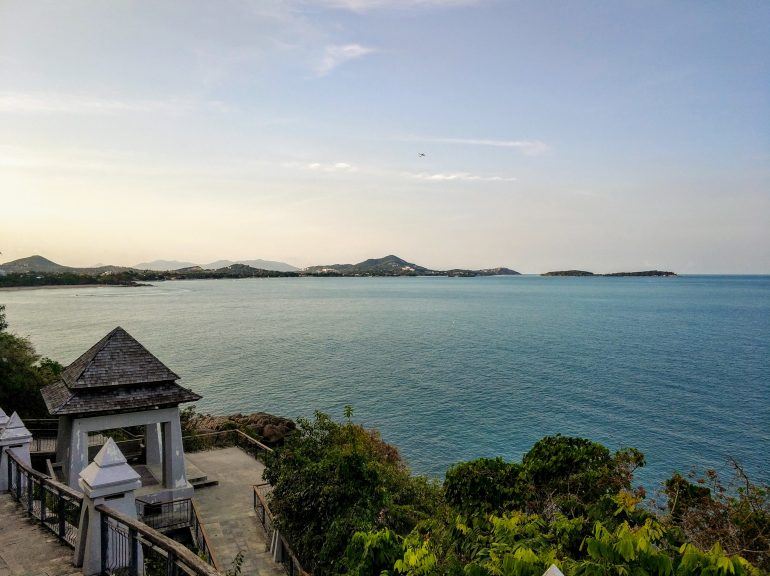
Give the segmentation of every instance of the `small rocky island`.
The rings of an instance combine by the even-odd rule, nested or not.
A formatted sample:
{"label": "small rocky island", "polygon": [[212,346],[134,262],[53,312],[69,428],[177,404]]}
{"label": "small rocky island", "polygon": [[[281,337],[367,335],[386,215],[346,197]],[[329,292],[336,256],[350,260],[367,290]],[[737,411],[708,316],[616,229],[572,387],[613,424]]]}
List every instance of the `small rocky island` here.
{"label": "small rocky island", "polygon": [[602,274],[595,274],[589,271],[577,270],[565,270],[563,271],[553,271],[542,274],[542,276],[556,276],[579,277],[589,276],[608,277],[666,277],[677,276],[676,273],[669,271],[654,270],[630,272],[621,272]]}

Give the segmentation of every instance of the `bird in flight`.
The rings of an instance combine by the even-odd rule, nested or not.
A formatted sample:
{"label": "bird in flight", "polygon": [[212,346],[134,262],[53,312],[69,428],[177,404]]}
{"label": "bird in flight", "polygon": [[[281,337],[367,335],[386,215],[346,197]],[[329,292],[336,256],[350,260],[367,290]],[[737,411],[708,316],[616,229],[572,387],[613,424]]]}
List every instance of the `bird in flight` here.
{"label": "bird in flight", "polygon": [[426,154],[421,152],[422,153],[418,153],[418,157],[426,157]]}

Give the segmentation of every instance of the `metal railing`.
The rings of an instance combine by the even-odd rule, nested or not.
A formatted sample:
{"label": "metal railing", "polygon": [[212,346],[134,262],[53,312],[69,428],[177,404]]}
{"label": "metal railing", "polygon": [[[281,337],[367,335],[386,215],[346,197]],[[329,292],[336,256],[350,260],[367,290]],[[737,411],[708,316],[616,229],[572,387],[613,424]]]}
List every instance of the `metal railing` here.
{"label": "metal railing", "polygon": [[194,501],[190,497],[166,502],[153,503],[140,499],[136,499],[137,516],[140,521],[151,528],[160,532],[189,528],[195,547],[200,555],[205,558],[207,562],[213,566],[218,567],[214,554],[211,548],[207,534]]}
{"label": "metal railing", "polygon": [[101,517],[101,565],[100,575],[105,576],[117,575],[124,576],[175,576],[179,575],[202,576],[221,576],[217,569],[203,560],[186,547],[139,521],[102,504],[95,506]]}
{"label": "metal railing", "polygon": [[[138,436],[125,429],[121,428],[108,431],[104,431],[88,435],[88,442],[89,458],[92,459],[109,437],[113,438],[127,457],[135,457],[142,454],[143,437]],[[34,421],[37,427],[31,425],[27,427],[33,437],[30,447],[30,452],[34,454],[55,454],[58,446],[58,429],[49,425],[44,428],[46,422],[56,423],[56,421],[38,420]]]}
{"label": "metal railing", "polygon": [[[184,436],[183,440],[185,452],[192,452],[236,446],[240,448],[257,460],[261,461],[264,454],[273,452],[273,449],[258,441],[241,430],[230,430]],[[253,506],[259,521],[266,534],[266,550],[270,550],[272,542],[275,538],[275,519],[267,503],[266,496],[270,488],[268,483],[253,485]],[[304,570],[298,558],[285,538],[278,532],[276,546],[281,548],[274,551],[274,556],[282,559],[281,563],[290,576],[313,576],[308,571]]]}
{"label": "metal railing", "polygon": [[[267,502],[266,496],[269,492],[271,486],[267,483],[253,485],[253,505],[258,519],[264,530],[266,535],[267,549],[271,549],[271,545],[276,538],[275,519],[271,511]],[[279,532],[275,543],[280,549],[273,552],[274,556],[280,559],[289,576],[311,576],[310,573],[304,570],[299,560],[287,541]]]}
{"label": "metal railing", "polygon": [[257,460],[261,460],[262,456],[266,453],[273,452],[272,448],[269,447],[241,431],[236,429],[194,434],[183,436],[183,445],[185,452],[193,452],[230,447],[237,447],[248,453]]}
{"label": "metal railing", "polygon": [[41,525],[56,534],[59,539],[74,548],[77,539],[82,503],[82,495],[69,487],[35,470],[19,460],[12,450],[6,452],[8,456],[8,485],[11,496],[21,504],[28,515],[40,521]]}
{"label": "metal railing", "polygon": [[194,501],[191,501],[192,507],[192,512],[191,519],[192,523],[191,530],[194,542],[199,552],[206,560],[210,564],[219,570],[219,566],[209,543],[209,539],[203,523],[200,520],[200,516]]}
{"label": "metal railing", "polygon": [[159,531],[172,530],[191,526],[192,506],[191,499],[187,498],[155,503],[136,498],[135,503],[139,520],[154,529]]}

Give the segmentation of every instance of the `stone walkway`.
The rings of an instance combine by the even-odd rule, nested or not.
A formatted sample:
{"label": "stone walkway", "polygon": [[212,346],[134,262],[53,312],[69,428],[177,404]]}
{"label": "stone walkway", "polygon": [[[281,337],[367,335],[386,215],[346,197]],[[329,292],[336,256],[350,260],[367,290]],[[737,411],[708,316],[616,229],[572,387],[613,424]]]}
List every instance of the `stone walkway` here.
{"label": "stone walkway", "polygon": [[262,528],[253,509],[253,497],[252,486],[262,482],[263,465],[237,447],[185,454],[186,458],[208,475],[208,480],[219,480],[219,485],[195,490],[194,498],[221,571],[226,571],[239,551],[244,553],[243,576],[285,576],[285,571],[272,561]]}
{"label": "stone walkway", "polygon": [[83,575],[72,564],[73,550],[60,542],[54,534],[44,529],[37,523],[29,520],[22,511],[22,507],[7,493],[1,493],[0,498],[0,576],[60,576]]}

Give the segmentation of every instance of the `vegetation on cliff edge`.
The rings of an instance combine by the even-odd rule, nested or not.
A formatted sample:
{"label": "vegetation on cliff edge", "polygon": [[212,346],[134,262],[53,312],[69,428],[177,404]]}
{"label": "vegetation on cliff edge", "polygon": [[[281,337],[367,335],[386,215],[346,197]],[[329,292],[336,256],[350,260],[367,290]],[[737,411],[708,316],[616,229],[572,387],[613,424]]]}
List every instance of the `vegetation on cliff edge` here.
{"label": "vegetation on cliff edge", "polygon": [[631,447],[614,452],[588,439],[554,436],[543,438],[518,462],[484,458],[451,466],[442,485],[411,475],[395,448],[383,442],[379,435],[349,420],[339,423],[318,412],[313,420],[299,420],[297,431],[286,438],[284,445],[266,460],[265,479],[274,486],[270,501],[280,529],[306,567],[316,575],[539,576],[554,562],[568,576],[641,575],[678,576],[763,574],[770,566],[770,499],[768,487],[753,485],[738,467],[741,485],[733,488],[722,485],[713,471],[701,480],[675,474],[665,485],[666,507],[660,507],[633,484],[633,472],[645,462],[643,454]]}

